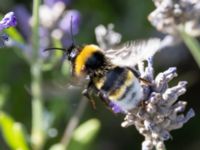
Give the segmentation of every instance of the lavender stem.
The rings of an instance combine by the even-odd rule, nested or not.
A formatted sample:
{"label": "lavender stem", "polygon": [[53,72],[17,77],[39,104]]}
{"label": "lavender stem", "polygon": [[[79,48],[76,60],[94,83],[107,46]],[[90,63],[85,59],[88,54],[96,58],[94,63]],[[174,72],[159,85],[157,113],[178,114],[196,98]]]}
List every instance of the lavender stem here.
{"label": "lavender stem", "polygon": [[77,109],[76,110],[75,114],[70,118],[69,123],[68,123],[64,132],[64,134],[61,140],[62,145],[65,147],[66,150],[71,139],[75,129],[79,123],[81,117],[87,105],[88,101],[88,99],[84,98],[82,99],[81,99]]}
{"label": "lavender stem", "polygon": [[195,60],[199,67],[200,69],[200,45],[197,40],[198,39],[196,39],[193,37],[187,34],[184,30],[180,29],[179,28],[180,35],[182,38],[184,42],[189,49]]}
{"label": "lavender stem", "polygon": [[42,92],[41,84],[42,78],[42,71],[41,69],[42,65],[42,61],[40,57],[39,56],[39,8],[41,1],[42,0],[34,0],[33,3],[33,18],[32,37],[32,48],[33,50],[31,64],[31,74],[32,80],[31,84],[32,100],[32,129],[31,138],[32,146],[33,150],[40,150],[43,148],[44,140],[43,118],[43,111]]}

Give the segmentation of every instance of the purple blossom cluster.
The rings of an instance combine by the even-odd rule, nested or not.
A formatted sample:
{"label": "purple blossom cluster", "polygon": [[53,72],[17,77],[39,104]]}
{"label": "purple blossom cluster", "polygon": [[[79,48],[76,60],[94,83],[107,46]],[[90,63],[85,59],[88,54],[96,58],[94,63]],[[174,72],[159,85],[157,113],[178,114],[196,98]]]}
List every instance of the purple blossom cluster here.
{"label": "purple blossom cluster", "polygon": [[0,46],[4,46],[4,42],[7,41],[8,41],[8,36],[6,34],[2,33],[3,30],[9,28],[9,27],[13,27],[17,25],[17,22],[14,12],[10,12],[6,14],[0,22]]}
{"label": "purple blossom cluster", "polygon": [[16,26],[17,24],[16,18],[13,12],[9,12],[9,14],[8,12],[0,22],[0,32],[5,29],[13,26]]}
{"label": "purple blossom cluster", "polygon": [[54,7],[52,6],[56,3],[60,3],[58,2],[63,3],[66,5],[69,5],[71,1],[69,0],[44,0],[44,3],[50,7]]}
{"label": "purple blossom cluster", "polygon": [[[47,53],[42,52],[45,48],[50,47],[52,46],[55,40],[59,40],[62,41],[62,45],[65,46],[70,46],[68,45],[72,42],[71,39],[71,31],[74,35],[79,32],[79,28],[81,21],[81,15],[79,11],[77,10],[68,10],[67,7],[70,3],[70,1],[68,0],[44,0],[44,4],[40,5],[39,12],[40,28],[39,26],[40,42],[40,49],[41,53],[40,54],[43,58],[47,58]],[[26,8],[26,7],[22,5],[19,5],[15,7],[14,11],[18,19],[19,29],[22,35],[28,44],[29,45],[31,45],[30,40],[31,42],[31,37],[32,17],[30,13]],[[31,55],[31,53],[30,46],[24,46],[26,54]],[[21,47],[18,43],[16,46]]]}

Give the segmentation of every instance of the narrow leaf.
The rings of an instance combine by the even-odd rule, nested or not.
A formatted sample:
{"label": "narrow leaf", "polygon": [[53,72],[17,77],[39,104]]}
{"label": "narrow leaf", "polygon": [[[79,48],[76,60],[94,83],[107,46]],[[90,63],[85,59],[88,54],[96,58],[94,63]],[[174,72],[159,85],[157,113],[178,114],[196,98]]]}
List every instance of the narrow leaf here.
{"label": "narrow leaf", "polygon": [[0,128],[2,132],[4,138],[9,147],[14,150],[19,150],[17,149],[23,150],[27,150],[29,149],[26,142],[25,136],[23,131],[22,126],[21,124],[16,122],[9,116],[5,113],[4,112],[0,112]]}

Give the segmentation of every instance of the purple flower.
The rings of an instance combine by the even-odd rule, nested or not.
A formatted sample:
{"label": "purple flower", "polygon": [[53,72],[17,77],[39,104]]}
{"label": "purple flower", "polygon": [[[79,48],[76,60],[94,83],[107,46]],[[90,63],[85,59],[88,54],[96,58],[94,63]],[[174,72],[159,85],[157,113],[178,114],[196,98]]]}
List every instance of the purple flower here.
{"label": "purple flower", "polygon": [[125,113],[119,106],[111,102],[110,101],[109,106],[112,110],[114,113]]}
{"label": "purple flower", "polygon": [[44,4],[49,5],[47,6],[52,7],[55,3],[60,2],[64,3],[65,5],[69,5],[70,4],[70,0],[44,0]]}
{"label": "purple flower", "polygon": [[18,18],[18,26],[20,31],[26,40],[27,39],[30,37],[31,33],[30,21],[31,15],[28,11],[24,5],[17,5],[14,9],[15,16]]}
{"label": "purple flower", "polygon": [[9,12],[9,14],[8,12],[0,22],[0,31],[1,31],[6,28],[13,26],[16,26],[17,24],[16,18],[13,12]]}
{"label": "purple flower", "polygon": [[6,34],[2,34],[1,32],[0,37],[0,48],[5,46],[5,41],[8,41],[9,38],[8,37]]}
{"label": "purple flower", "polygon": [[3,41],[8,41],[9,38],[8,35],[4,34],[1,34],[0,36]]}
{"label": "purple flower", "polygon": [[44,53],[43,50],[47,47],[49,46],[50,42],[49,36],[49,32],[48,29],[41,26],[40,26],[39,30],[40,42],[40,56],[45,59],[46,58],[49,56],[48,53]]}
{"label": "purple flower", "polygon": [[[59,26],[64,32],[68,32],[70,35],[71,29],[71,25],[72,27],[72,32],[74,35],[78,33],[81,20],[81,16],[79,12],[80,11],[74,10],[69,10],[71,11],[67,11],[67,12],[60,22],[59,25]],[[72,25],[71,23],[72,21]]]}

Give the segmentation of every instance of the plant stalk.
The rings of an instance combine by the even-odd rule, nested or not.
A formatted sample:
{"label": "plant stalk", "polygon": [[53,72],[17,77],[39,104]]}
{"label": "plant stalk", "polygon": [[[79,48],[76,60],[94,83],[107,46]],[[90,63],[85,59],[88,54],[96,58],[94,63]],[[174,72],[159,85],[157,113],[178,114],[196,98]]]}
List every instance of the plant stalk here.
{"label": "plant stalk", "polygon": [[64,134],[62,138],[60,143],[64,146],[64,149],[68,149],[67,148],[73,135],[74,131],[78,125],[81,117],[82,116],[85,109],[87,105],[88,101],[88,99],[84,98],[82,99],[81,99],[77,109],[76,110],[75,114],[70,118],[69,123],[68,123],[64,132]]}
{"label": "plant stalk", "polygon": [[198,65],[199,69],[200,67],[200,45],[196,38],[193,37],[189,35],[182,29],[179,30],[180,34],[180,35],[186,45],[189,49],[191,53],[193,56],[193,57]]}
{"label": "plant stalk", "polygon": [[31,70],[30,68],[31,76],[31,84],[32,104],[32,126],[31,141],[33,150],[41,150],[43,146],[44,142],[43,120],[43,110],[42,91],[42,66],[42,61],[40,57],[39,50],[39,8],[41,1],[42,0],[33,0],[33,18],[32,37],[32,51]]}

